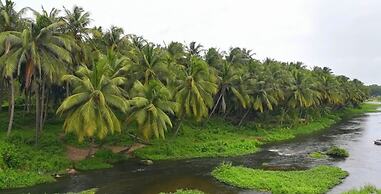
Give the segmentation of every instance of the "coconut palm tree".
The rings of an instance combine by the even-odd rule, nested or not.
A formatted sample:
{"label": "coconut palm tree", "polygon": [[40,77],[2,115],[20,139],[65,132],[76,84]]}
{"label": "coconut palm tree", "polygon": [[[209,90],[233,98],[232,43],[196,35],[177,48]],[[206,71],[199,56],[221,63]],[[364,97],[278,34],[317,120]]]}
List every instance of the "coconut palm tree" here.
{"label": "coconut palm tree", "polygon": [[[177,114],[180,120],[185,117],[193,118],[197,121],[199,121],[203,118],[208,116],[208,110],[213,107],[213,95],[217,92],[218,88],[215,76],[209,70],[206,62],[199,58],[192,55],[189,62],[186,66],[182,66],[182,70],[179,74],[177,80],[177,86],[175,90],[175,97],[176,101],[179,105],[179,108]],[[178,131],[180,124],[179,124],[176,131]]]}
{"label": "coconut palm tree", "polygon": [[90,71],[86,66],[82,66],[76,71],[76,75],[67,75],[63,76],[63,79],[68,81],[74,86],[73,94],[65,99],[57,110],[57,114],[65,117],[64,127],[65,133],[74,132],[81,142],[86,137],[91,137],[96,136],[101,139],[110,133],[119,132],[121,131],[120,122],[113,110],[118,110],[123,112],[127,112],[127,102],[123,95],[124,91],[120,86],[125,83],[126,79],[123,77],[111,77],[109,73],[110,68],[108,63],[101,62],[97,62]]}
{"label": "coconut palm tree", "polygon": [[[0,77],[5,79],[0,81],[0,93],[4,89],[2,88],[7,82],[9,86],[9,92],[10,96],[9,101],[9,119],[7,131],[7,136],[9,136],[11,132],[13,124],[14,110],[15,105],[14,98],[15,100],[14,78],[14,74],[16,71],[16,64],[7,62],[5,57],[9,54],[11,47],[11,41],[6,39],[5,35],[0,35]],[[4,5],[1,0],[0,1],[0,33],[2,32],[13,31],[21,29],[25,21],[22,16],[28,8],[24,8],[19,11],[15,11],[15,3],[10,0],[6,0]],[[2,94],[0,100],[0,110],[1,112],[2,100]]]}
{"label": "coconut palm tree", "polygon": [[139,129],[145,139],[149,139],[153,135],[157,138],[165,138],[165,133],[168,127],[172,127],[172,123],[169,114],[174,115],[177,106],[176,103],[171,100],[172,96],[170,92],[160,81],[156,80],[150,80],[145,86],[139,81],[135,81],[134,85],[131,92],[132,98],[130,101],[131,107],[129,116],[128,121],[136,121]]}
{"label": "coconut palm tree", "polygon": [[248,107],[250,99],[249,95],[246,92],[246,90],[242,90],[243,82],[242,84],[243,74],[242,69],[236,68],[229,62],[225,61],[222,66],[222,69],[218,72],[219,76],[218,77],[219,89],[216,96],[216,101],[212,110],[209,116],[209,119],[213,115],[215,111],[216,111],[218,107],[220,111],[224,113],[226,112],[227,104],[228,99],[234,99],[239,102],[241,107],[245,109]]}
{"label": "coconut palm tree", "polygon": [[146,84],[150,81],[149,80],[162,78],[167,72],[168,70],[165,65],[163,61],[163,54],[160,48],[158,48],[152,44],[147,44],[141,49],[143,50],[137,50],[135,55],[131,59],[133,64],[131,67],[131,77],[143,82],[145,84]]}
{"label": "coconut palm tree", "polygon": [[289,108],[294,109],[298,109],[302,114],[301,110],[319,104],[321,99],[321,94],[319,93],[309,72],[305,72],[304,70],[294,69],[292,72],[292,78],[293,76],[291,87],[290,85],[287,101]]}
{"label": "coconut palm tree", "polygon": [[10,45],[8,53],[2,56],[2,60],[7,64],[11,65],[13,69],[17,69],[18,75],[22,75],[20,79],[26,91],[30,90],[32,86],[36,97],[36,141],[37,143],[38,133],[42,131],[43,125],[43,111],[46,89],[46,84],[47,80],[53,82],[58,82],[60,77],[66,70],[67,65],[72,63],[70,52],[75,43],[74,41],[70,36],[60,33],[60,29],[66,24],[62,21],[53,23],[46,16],[38,14],[36,17],[36,22],[29,23],[31,24],[21,32],[15,31],[9,31],[0,33],[0,39],[3,43],[6,42]]}

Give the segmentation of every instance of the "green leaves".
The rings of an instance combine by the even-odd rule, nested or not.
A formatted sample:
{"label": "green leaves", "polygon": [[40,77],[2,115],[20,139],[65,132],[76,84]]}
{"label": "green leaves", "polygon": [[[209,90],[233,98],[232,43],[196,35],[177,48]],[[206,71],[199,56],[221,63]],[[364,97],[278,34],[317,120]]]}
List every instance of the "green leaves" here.
{"label": "green leaves", "polygon": [[120,132],[121,130],[120,122],[113,111],[115,109],[126,112],[128,108],[128,103],[122,94],[124,90],[118,86],[123,84],[125,79],[121,77],[110,78],[112,72],[104,71],[109,64],[101,63],[94,64],[93,71],[84,66],[79,68],[77,72],[77,76],[73,75],[67,75],[62,78],[68,81],[74,86],[73,95],[66,98],[58,109],[56,113],[66,117],[65,118],[64,128],[66,132],[73,132],[77,134],[80,141],[85,137],[92,137],[95,135],[102,139],[109,133]]}
{"label": "green leaves", "polygon": [[171,100],[171,94],[169,90],[159,81],[155,80],[150,80],[147,84],[143,85],[141,82],[137,81],[135,82],[131,92],[132,98],[130,101],[131,106],[132,106],[129,112],[129,122],[135,121],[138,125],[139,130],[144,138],[148,139],[152,136],[164,138],[168,127],[172,127],[172,123],[169,114],[174,114],[176,107],[176,103]]}

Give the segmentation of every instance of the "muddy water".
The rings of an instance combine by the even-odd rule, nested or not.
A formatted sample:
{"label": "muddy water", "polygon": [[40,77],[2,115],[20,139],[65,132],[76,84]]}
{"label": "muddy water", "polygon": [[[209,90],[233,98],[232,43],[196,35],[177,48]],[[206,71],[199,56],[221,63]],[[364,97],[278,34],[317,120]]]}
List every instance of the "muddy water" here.
{"label": "muddy water", "polygon": [[[308,168],[323,164],[338,166],[351,173],[342,184],[332,189],[330,193],[340,193],[351,188],[362,186],[366,184],[372,184],[381,188],[381,146],[374,146],[373,141],[381,136],[381,113],[371,113],[361,117],[355,118],[324,131],[295,139],[290,141],[266,146],[263,150],[255,154],[245,156],[229,158],[209,158],[172,161],[157,161],[153,166],[141,166],[138,161],[127,161],[117,165],[111,169],[101,170],[82,173],[78,175],[64,178],[54,183],[38,185],[30,188],[0,191],[0,193],[58,193],[79,191],[95,187],[100,189],[98,193],[105,193],[116,194],[120,193],[143,194],[156,194],[161,191],[173,191],[179,188],[185,188],[198,189],[210,194],[226,194],[259,193],[254,191],[241,190],[218,182],[210,176],[210,170],[225,160],[235,165],[271,169],[293,169]],[[349,150],[350,157],[345,160],[321,159],[310,159],[307,154],[316,151],[323,151],[333,145],[343,147]]]}

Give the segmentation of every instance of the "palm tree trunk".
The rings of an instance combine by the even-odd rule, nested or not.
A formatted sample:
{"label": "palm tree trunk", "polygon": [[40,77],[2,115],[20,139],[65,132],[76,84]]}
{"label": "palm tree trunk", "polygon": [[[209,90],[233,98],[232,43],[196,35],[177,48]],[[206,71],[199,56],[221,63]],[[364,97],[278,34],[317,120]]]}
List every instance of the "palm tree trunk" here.
{"label": "palm tree trunk", "polygon": [[46,95],[46,99],[45,102],[46,100],[45,107],[43,118],[43,125],[42,123],[43,127],[46,122],[46,120],[48,115],[48,111],[49,99],[49,91]]}
{"label": "palm tree trunk", "polygon": [[244,115],[241,119],[238,125],[238,126],[242,126],[241,125],[246,117],[250,111],[250,108],[248,108]]}
{"label": "palm tree trunk", "polygon": [[181,127],[182,123],[182,119],[179,119],[176,129],[174,136],[178,136],[177,135]]}
{"label": "palm tree trunk", "polygon": [[221,92],[216,103],[213,108],[211,113],[210,114],[208,118],[208,122],[209,120],[214,113],[223,95],[222,90]]}
{"label": "palm tree trunk", "polygon": [[3,97],[4,92],[3,94],[3,85],[1,81],[0,82],[0,95],[1,93],[0,98],[0,112],[2,111],[2,107]]}
{"label": "palm tree trunk", "polygon": [[38,140],[40,125],[39,127],[40,121],[39,123],[40,113],[40,96],[39,87],[39,83],[36,83],[35,91],[36,101],[36,113],[35,117],[36,115],[35,126],[36,124],[35,129],[35,143],[36,145],[38,144]]}
{"label": "palm tree trunk", "polygon": [[66,91],[66,97],[69,97],[70,93],[69,84],[68,80],[66,83],[66,89],[65,87]]}
{"label": "palm tree trunk", "polygon": [[42,81],[41,98],[40,104],[40,108],[39,123],[40,121],[39,128],[40,126],[39,130],[39,133],[41,133],[43,129],[43,119],[44,113],[45,107],[44,109],[45,103],[45,81],[44,79],[40,80]]}
{"label": "palm tree trunk", "polygon": [[10,134],[12,129],[14,116],[14,108],[15,104],[14,97],[15,99],[14,94],[14,88],[13,77],[11,74],[10,78],[10,82],[9,80],[10,86],[10,98],[9,107],[10,113],[8,127],[7,132],[7,136],[8,138]]}

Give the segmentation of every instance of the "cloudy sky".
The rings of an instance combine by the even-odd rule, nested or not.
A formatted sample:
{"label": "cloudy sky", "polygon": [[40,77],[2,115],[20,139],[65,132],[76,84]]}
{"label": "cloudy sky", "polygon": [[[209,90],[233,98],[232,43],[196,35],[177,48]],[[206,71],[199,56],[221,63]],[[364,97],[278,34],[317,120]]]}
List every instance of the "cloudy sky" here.
{"label": "cloudy sky", "polygon": [[196,41],[207,47],[216,47],[226,50],[233,45],[252,49],[260,60],[267,57],[285,61],[301,61],[310,66],[328,66],[337,74],[343,74],[353,78],[357,78],[368,84],[374,83],[381,84],[381,1],[377,0],[277,0],[157,0],[15,0],[18,8],[29,6],[35,9],[40,9],[42,4],[48,10],[53,7],[60,8],[65,5],[69,9],[75,4],[83,7],[92,14],[93,24],[105,27],[116,25],[124,28],[125,32],[140,35],[153,42],[160,43],[174,41],[187,42]]}

